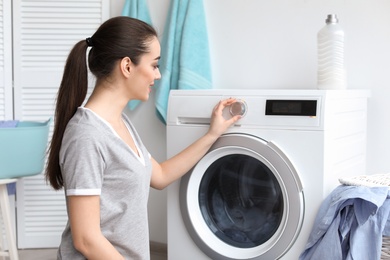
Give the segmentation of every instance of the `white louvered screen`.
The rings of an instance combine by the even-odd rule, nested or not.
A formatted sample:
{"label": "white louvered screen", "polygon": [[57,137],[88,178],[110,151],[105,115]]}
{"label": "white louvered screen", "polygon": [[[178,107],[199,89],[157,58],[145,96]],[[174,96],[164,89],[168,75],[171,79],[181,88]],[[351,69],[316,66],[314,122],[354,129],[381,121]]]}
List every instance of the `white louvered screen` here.
{"label": "white louvered screen", "polygon": [[[15,96],[14,101],[15,119],[24,120],[44,121],[54,116],[55,99],[62,76],[63,69],[68,53],[75,43],[90,36],[104,20],[109,18],[109,0],[13,0],[14,50],[14,80]],[[43,174],[26,178],[18,182],[17,193],[17,222],[18,248],[44,248],[55,247],[59,245],[61,235],[67,219],[63,192],[54,192],[45,182]]]}
{"label": "white louvered screen", "polygon": [[12,33],[11,18],[11,2],[8,0],[0,0],[0,120],[7,120],[12,119],[13,115],[12,110],[12,102],[6,102],[6,100],[12,100],[12,44],[11,37]]}
{"label": "white louvered screen", "polygon": [[[9,120],[13,118],[13,114],[12,107],[13,104],[12,99],[12,41],[11,37],[12,33],[11,18],[12,20],[11,6],[11,2],[8,0],[0,0],[0,120]],[[2,216],[0,216],[1,225],[2,227],[0,230],[2,237],[3,242],[1,246],[8,250]],[[10,205],[11,209],[15,208],[15,196],[9,196],[10,200]],[[15,220],[15,211],[11,210],[11,219]],[[0,149],[4,148],[0,143]]]}

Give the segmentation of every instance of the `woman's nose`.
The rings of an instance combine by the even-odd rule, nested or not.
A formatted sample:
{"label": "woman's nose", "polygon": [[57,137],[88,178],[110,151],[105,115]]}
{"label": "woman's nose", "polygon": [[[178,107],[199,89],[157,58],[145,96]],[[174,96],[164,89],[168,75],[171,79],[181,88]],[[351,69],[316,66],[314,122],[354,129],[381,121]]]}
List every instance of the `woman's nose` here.
{"label": "woman's nose", "polygon": [[156,72],[155,79],[158,79],[156,80],[161,79],[161,74],[159,69],[157,69]]}

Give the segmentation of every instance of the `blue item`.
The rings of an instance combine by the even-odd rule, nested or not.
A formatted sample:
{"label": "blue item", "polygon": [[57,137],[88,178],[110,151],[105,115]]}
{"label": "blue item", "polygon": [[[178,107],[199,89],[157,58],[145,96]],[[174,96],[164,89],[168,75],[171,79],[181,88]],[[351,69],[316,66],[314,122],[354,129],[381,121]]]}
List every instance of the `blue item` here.
{"label": "blue item", "polygon": [[16,127],[19,121],[17,120],[7,120],[5,121],[0,121],[0,128],[12,128]]}
{"label": "blue item", "polygon": [[51,119],[43,123],[28,121],[20,121],[15,128],[0,128],[0,179],[21,177],[35,175],[41,173],[43,169],[47,144],[48,141],[49,127],[51,120]]}
{"label": "blue item", "polygon": [[207,29],[204,8],[202,0],[172,0],[162,41],[162,49],[160,65],[160,71],[162,75],[162,79],[156,82],[156,97],[155,104],[159,115],[164,122],[166,121],[169,93],[170,89],[212,89],[211,76],[211,71],[209,49]]}
{"label": "blue item", "polygon": [[[126,0],[122,11],[122,16],[127,16],[141,20],[151,25],[152,23],[147,4],[144,0]],[[141,102],[140,100],[133,100],[128,103],[128,108],[131,110],[135,109]]]}
{"label": "blue item", "polygon": [[147,4],[144,0],[126,0],[122,11],[122,16],[127,16],[141,20],[149,24],[152,24]]}
{"label": "blue item", "polygon": [[382,243],[382,236],[388,228],[387,221],[389,217],[390,207],[389,187],[346,186],[342,185],[336,188],[323,202],[316,217],[315,222],[304,251],[301,255],[299,259],[304,260],[314,259],[319,260],[337,259],[356,260],[380,259]]}
{"label": "blue item", "polygon": [[7,185],[6,183],[8,195],[15,195],[16,193],[16,183],[8,183]]}

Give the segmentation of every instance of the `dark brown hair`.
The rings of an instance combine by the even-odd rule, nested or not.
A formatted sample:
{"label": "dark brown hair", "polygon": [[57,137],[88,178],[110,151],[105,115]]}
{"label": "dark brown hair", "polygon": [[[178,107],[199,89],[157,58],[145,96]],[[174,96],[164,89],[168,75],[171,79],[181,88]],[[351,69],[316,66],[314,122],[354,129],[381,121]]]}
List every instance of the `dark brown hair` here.
{"label": "dark brown hair", "polygon": [[49,148],[47,165],[45,175],[46,179],[55,190],[60,190],[63,186],[63,179],[59,163],[59,154],[65,129],[69,121],[75,113],[78,107],[82,105],[86,97],[88,86],[88,80],[86,54],[87,48],[91,46],[88,56],[88,65],[90,70],[98,82],[105,79],[111,74],[116,62],[125,57],[129,57],[135,65],[138,65],[141,56],[149,51],[149,44],[157,34],[155,30],[149,25],[139,20],[128,17],[121,16],[112,18],[103,23],[93,35],[85,40],[80,41],[74,46],[69,55],[66,62],[62,79],[58,93],[55,114],[55,120],[53,136]]}

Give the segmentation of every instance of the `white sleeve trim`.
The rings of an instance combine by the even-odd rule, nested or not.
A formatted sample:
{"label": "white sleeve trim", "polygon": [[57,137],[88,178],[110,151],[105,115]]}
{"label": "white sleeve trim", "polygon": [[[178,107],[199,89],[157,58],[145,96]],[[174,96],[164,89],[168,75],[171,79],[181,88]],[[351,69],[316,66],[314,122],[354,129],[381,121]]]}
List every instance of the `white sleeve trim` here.
{"label": "white sleeve trim", "polygon": [[66,196],[82,196],[97,195],[101,195],[101,189],[69,189],[67,190],[66,191]]}

